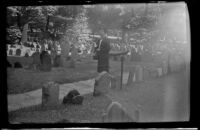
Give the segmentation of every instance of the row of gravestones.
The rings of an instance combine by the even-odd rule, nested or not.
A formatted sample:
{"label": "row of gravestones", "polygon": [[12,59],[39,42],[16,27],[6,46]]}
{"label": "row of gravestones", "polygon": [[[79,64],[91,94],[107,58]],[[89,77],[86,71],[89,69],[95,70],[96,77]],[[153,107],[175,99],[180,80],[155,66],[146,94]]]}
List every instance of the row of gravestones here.
{"label": "row of gravestones", "polygon": [[[136,54],[126,55],[124,56],[125,60],[132,61],[141,61],[141,59],[142,59],[140,54],[138,53],[134,53]],[[120,56],[111,56],[111,59],[114,61],[120,61]]]}
{"label": "row of gravestones", "polygon": [[[15,57],[16,56],[21,56],[22,50],[20,49],[16,49]],[[14,52],[11,48],[8,52],[9,55],[13,56],[14,54]],[[29,57],[29,55],[27,51],[24,56],[25,57]]]}
{"label": "row of gravestones", "polygon": [[18,68],[23,68],[23,67],[20,62],[15,62],[13,66],[8,60],[7,62],[7,68],[13,68],[11,67]]}
{"label": "row of gravestones", "polygon": [[[32,56],[33,61],[30,66],[31,68],[32,66],[35,70],[39,69],[43,71],[51,71],[52,65],[51,56],[47,53],[49,52],[43,52],[40,54],[39,52],[35,52]],[[57,55],[54,59],[54,67],[59,67],[61,63],[59,62],[61,62],[60,59],[60,55]],[[22,64],[19,62],[15,62],[14,64],[14,68],[22,68]],[[7,67],[12,67],[12,64],[11,63],[7,61]]]}
{"label": "row of gravestones", "polygon": [[39,69],[43,71],[51,71],[52,66],[57,67],[58,67],[62,64],[61,63],[60,55],[56,55],[53,60],[54,60],[52,65],[52,60],[51,56],[48,52],[44,51],[40,54],[39,52],[35,52],[32,56],[33,62],[32,61],[32,65],[35,69]]}
{"label": "row of gravestones", "polygon": [[[135,116],[134,118],[129,116],[124,108],[123,108],[121,104],[117,102],[112,102],[107,108],[105,113],[102,113],[102,122],[135,122],[139,121],[139,110],[136,110],[134,114]],[[59,105],[59,85],[53,82],[49,82],[45,84],[44,85],[42,89],[42,107],[48,108],[54,106]],[[99,96],[107,93],[109,86],[109,82],[111,77],[108,73],[104,72],[103,72],[99,74],[99,75],[96,79],[97,84],[94,85],[94,90],[93,94],[95,98],[97,96],[96,91],[100,92],[101,93],[97,95]],[[83,104],[84,96],[80,94],[76,89],[69,91],[67,95],[63,98],[62,104],[67,105],[65,104],[69,105],[72,104],[81,105]],[[64,120],[66,119],[58,121],[58,123],[62,123],[71,122],[68,120]]]}

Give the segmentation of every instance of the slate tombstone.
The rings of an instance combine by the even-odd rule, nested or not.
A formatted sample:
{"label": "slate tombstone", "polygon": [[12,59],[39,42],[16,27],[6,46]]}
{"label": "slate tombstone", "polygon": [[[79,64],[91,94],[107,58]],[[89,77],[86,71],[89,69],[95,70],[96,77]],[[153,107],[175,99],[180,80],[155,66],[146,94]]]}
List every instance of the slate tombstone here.
{"label": "slate tombstone", "polygon": [[26,52],[24,57],[29,57],[29,56],[28,52]]}
{"label": "slate tombstone", "polygon": [[69,92],[63,99],[63,102],[61,103],[66,104],[80,104],[78,105],[82,104],[84,97],[83,99],[83,95],[82,97],[79,92],[75,89],[74,89],[70,91]]}
{"label": "slate tombstone", "polygon": [[11,48],[9,51],[9,55],[13,55],[13,50]]}
{"label": "slate tombstone", "polygon": [[136,120],[132,119],[127,113],[125,109],[124,109],[120,103],[116,102],[112,102],[108,107],[106,111],[107,112],[103,114],[102,117],[102,121],[105,122],[110,122],[108,123],[113,122],[136,122]]}
{"label": "slate tombstone", "polygon": [[52,65],[51,60],[51,56],[47,53],[49,52],[43,51],[40,56],[41,63],[42,67],[41,65],[41,70],[46,71],[51,71]]}
{"label": "slate tombstone", "polygon": [[7,68],[12,68],[12,64],[7,60]]}
{"label": "slate tombstone", "polygon": [[15,62],[14,64],[14,68],[23,68],[20,62]]}
{"label": "slate tombstone", "polygon": [[133,79],[136,72],[136,67],[134,66],[135,67],[131,67],[129,71],[129,75],[127,83],[128,86],[132,84],[133,83]]}
{"label": "slate tombstone", "polygon": [[61,66],[61,56],[60,55],[56,55],[54,59],[54,67],[58,67]]}
{"label": "slate tombstone", "polygon": [[21,54],[21,49],[16,49],[16,56],[20,56]]}
{"label": "slate tombstone", "polygon": [[55,106],[59,104],[59,85],[53,82],[48,82],[44,84],[42,90],[42,106],[45,107]]}
{"label": "slate tombstone", "polygon": [[93,96],[98,96],[102,94],[106,94],[108,92],[110,85],[111,81],[111,77],[110,74],[105,71],[102,72],[97,76],[95,80],[94,89]]}
{"label": "slate tombstone", "polygon": [[34,69],[38,69],[39,68],[41,64],[40,57],[40,53],[38,52],[34,52],[36,53],[33,53],[31,57],[32,57],[33,61],[32,64],[34,67]]}

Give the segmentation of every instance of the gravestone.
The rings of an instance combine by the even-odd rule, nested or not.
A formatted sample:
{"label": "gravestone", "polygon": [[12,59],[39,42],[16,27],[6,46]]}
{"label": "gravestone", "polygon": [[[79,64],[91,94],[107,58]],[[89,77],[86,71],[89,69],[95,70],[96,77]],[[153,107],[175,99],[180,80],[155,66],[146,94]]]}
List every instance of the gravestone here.
{"label": "gravestone", "polygon": [[99,96],[99,95],[107,93],[109,89],[111,81],[111,77],[110,74],[105,71],[104,71],[100,73],[95,79],[94,89],[93,96]]}
{"label": "gravestone", "polygon": [[83,99],[83,95],[82,97],[79,92],[75,89],[74,89],[70,91],[69,92],[63,99],[63,104],[80,104],[78,105],[82,104],[84,97]]}
{"label": "gravestone", "polygon": [[13,50],[11,48],[9,51],[9,55],[13,55]]}
{"label": "gravestone", "polygon": [[108,107],[106,111],[107,112],[103,114],[102,117],[102,121],[105,122],[136,122],[136,120],[134,120],[127,114],[125,109],[124,109],[120,103],[116,102],[112,102]]}
{"label": "gravestone", "polygon": [[29,54],[26,52],[24,57],[29,57]]}
{"label": "gravestone", "polygon": [[16,56],[20,56],[21,54],[21,49],[17,49],[16,52]]}
{"label": "gravestone", "polygon": [[12,68],[12,64],[7,60],[7,68]]}
{"label": "gravestone", "polygon": [[14,68],[23,68],[20,62],[15,62],[14,64]]}
{"label": "gravestone", "polygon": [[127,83],[127,86],[131,85],[133,83],[133,79],[136,72],[135,73],[136,69],[135,67],[131,67],[131,69],[130,69]]}
{"label": "gravestone", "polygon": [[39,67],[41,64],[40,57],[40,53],[38,52],[34,52],[36,53],[33,53],[31,57],[32,57],[33,61],[32,64],[34,68],[35,69],[39,69]]}
{"label": "gravestone", "polygon": [[56,55],[54,59],[54,67],[58,67],[61,66],[61,56],[60,55]]}
{"label": "gravestone", "polygon": [[53,82],[48,82],[44,84],[42,90],[42,106],[45,107],[55,106],[59,104],[59,85]]}
{"label": "gravestone", "polygon": [[47,53],[49,52],[43,51],[40,56],[41,62],[41,70],[46,71],[51,71],[52,65],[51,60],[51,56]]}

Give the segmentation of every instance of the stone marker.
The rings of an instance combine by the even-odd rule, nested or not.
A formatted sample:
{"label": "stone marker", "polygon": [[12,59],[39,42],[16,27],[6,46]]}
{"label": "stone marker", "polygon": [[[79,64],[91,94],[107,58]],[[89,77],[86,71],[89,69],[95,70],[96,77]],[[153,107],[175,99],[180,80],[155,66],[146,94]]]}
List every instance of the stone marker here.
{"label": "stone marker", "polygon": [[29,54],[26,52],[24,57],[29,57]]}
{"label": "stone marker", "polygon": [[16,56],[20,56],[21,54],[21,49],[17,49],[16,52]]}
{"label": "stone marker", "polygon": [[51,71],[52,66],[51,61],[51,57],[48,53],[48,52],[43,51],[40,56],[42,67],[40,68],[44,71]]}
{"label": "stone marker", "polygon": [[13,50],[11,48],[9,51],[9,55],[13,55]]}
{"label": "stone marker", "polygon": [[59,104],[59,85],[53,82],[48,82],[44,84],[42,90],[42,106],[44,107],[55,106]]}
{"label": "stone marker", "polygon": [[58,67],[61,66],[61,56],[60,55],[56,55],[54,59],[54,67]]}
{"label": "stone marker", "polygon": [[38,52],[34,52],[36,53],[33,53],[31,57],[32,57],[33,61],[32,64],[35,70],[38,69],[39,69],[39,67],[41,64],[40,57],[40,53]]}
{"label": "stone marker", "polygon": [[7,68],[12,68],[12,64],[7,60]]}
{"label": "stone marker", "polygon": [[135,121],[127,114],[125,110],[120,103],[116,102],[112,102],[108,107],[106,111],[107,112],[103,114],[102,117],[102,121],[105,122],[137,122]]}
{"label": "stone marker", "polygon": [[74,89],[70,91],[69,92],[63,99],[63,102],[61,103],[66,104],[82,104],[83,100],[83,96],[81,96],[79,92],[75,89]]}
{"label": "stone marker", "polygon": [[20,62],[15,62],[14,64],[14,68],[23,68]]}
{"label": "stone marker", "polygon": [[128,86],[132,84],[133,83],[133,79],[135,74],[136,68],[135,67],[131,67],[131,69],[130,69],[127,83]]}
{"label": "stone marker", "polygon": [[105,71],[102,72],[97,76],[95,80],[94,89],[93,96],[96,96],[107,93],[109,89],[111,81],[111,75]]}

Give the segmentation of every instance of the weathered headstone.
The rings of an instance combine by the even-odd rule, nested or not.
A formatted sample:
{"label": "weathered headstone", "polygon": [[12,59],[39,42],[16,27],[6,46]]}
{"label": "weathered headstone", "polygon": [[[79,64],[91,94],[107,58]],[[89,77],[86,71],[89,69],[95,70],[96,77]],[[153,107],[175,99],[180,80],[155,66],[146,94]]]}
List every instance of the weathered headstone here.
{"label": "weathered headstone", "polygon": [[13,50],[11,48],[9,51],[9,55],[13,55]]}
{"label": "weathered headstone", "polygon": [[131,67],[130,72],[129,70],[129,75],[127,83],[128,86],[132,84],[133,83],[133,79],[135,74],[136,68],[135,67]]}
{"label": "weathered headstone", "polygon": [[43,51],[40,56],[42,66],[41,67],[42,70],[45,71],[51,71],[52,65],[51,61],[51,57],[48,53],[48,52]]}
{"label": "weathered headstone", "polygon": [[7,68],[11,68],[12,66],[12,65],[7,59]]}
{"label": "weathered headstone", "polygon": [[23,68],[20,62],[15,62],[14,64],[14,68]]}
{"label": "weathered headstone", "polygon": [[63,104],[82,104],[83,100],[83,96],[81,96],[79,92],[75,89],[74,89],[70,91],[69,92],[63,99]]}
{"label": "weathered headstone", "polygon": [[58,67],[61,66],[61,56],[60,55],[56,55],[54,59],[54,67]]}
{"label": "weathered headstone", "polygon": [[94,86],[94,90],[93,95],[96,96],[107,93],[109,89],[111,81],[111,77],[110,74],[105,71],[101,72],[98,76],[99,77],[96,77]]}
{"label": "weathered headstone", "polygon": [[29,54],[26,52],[24,56],[25,57],[29,57]]}
{"label": "weathered headstone", "polygon": [[16,56],[20,56],[21,54],[21,49],[16,49]]}
{"label": "weathered headstone", "polygon": [[34,68],[34,69],[38,69],[41,64],[40,57],[40,53],[38,52],[34,52],[36,53],[33,53],[31,57],[32,57],[33,61],[32,64]]}
{"label": "weathered headstone", "polygon": [[48,82],[44,84],[42,90],[42,106],[44,107],[55,106],[59,104],[59,85],[53,82]]}
{"label": "weathered headstone", "polygon": [[105,122],[137,122],[135,121],[127,114],[125,110],[120,103],[116,102],[112,102],[108,107],[106,111],[107,112],[103,114],[102,117],[102,121]]}

